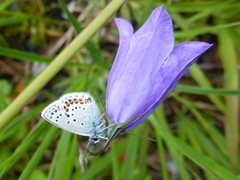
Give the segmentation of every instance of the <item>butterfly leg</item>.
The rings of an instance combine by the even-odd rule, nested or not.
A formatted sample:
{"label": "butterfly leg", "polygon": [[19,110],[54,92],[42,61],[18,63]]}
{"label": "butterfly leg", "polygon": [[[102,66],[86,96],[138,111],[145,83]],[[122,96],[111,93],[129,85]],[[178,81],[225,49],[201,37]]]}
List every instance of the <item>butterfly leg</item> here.
{"label": "butterfly leg", "polygon": [[114,124],[112,124],[106,127],[102,128],[99,126],[99,129],[102,129],[98,131],[100,133],[114,126]]}
{"label": "butterfly leg", "polygon": [[[88,152],[86,153],[93,156],[96,156],[102,154],[104,151],[108,146],[111,141],[109,138],[104,145],[102,149],[97,152],[93,152],[88,149],[89,145],[91,142],[88,143],[87,147],[84,146],[79,142],[78,141],[79,147],[82,151]],[[80,164],[83,169],[85,170],[84,165],[85,163],[81,160],[83,160],[82,157],[80,158],[81,153],[79,156],[80,160]]]}
{"label": "butterfly leg", "polygon": [[86,152],[90,155],[95,156],[102,154],[109,145],[112,139],[108,139],[102,148],[102,149],[97,152],[92,152],[87,149],[89,148],[85,148]]}

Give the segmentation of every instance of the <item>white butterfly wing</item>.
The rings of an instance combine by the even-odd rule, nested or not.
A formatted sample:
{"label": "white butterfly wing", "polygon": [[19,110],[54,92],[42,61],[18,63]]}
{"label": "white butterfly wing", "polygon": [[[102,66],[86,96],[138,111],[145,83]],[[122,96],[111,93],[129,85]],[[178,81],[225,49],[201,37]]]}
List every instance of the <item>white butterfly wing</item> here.
{"label": "white butterfly wing", "polygon": [[[70,93],[63,96],[58,100],[53,102],[44,109],[42,113],[42,117],[51,123],[60,128],[71,132],[79,135],[88,136],[93,136],[98,134],[97,130],[98,125],[104,121],[100,121],[101,117],[101,114],[96,103],[90,94],[81,92],[79,93]],[[104,136],[100,133],[99,137]]]}

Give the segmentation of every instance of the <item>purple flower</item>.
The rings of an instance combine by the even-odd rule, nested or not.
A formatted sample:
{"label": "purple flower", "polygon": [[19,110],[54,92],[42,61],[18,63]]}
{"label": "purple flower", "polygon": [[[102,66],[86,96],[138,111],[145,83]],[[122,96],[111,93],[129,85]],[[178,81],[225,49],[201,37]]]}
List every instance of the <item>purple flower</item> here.
{"label": "purple flower", "polygon": [[188,72],[187,68],[193,64],[202,53],[212,46],[211,44],[196,41],[186,42],[174,46],[174,37],[171,17],[163,6],[160,6],[153,11],[148,19],[142,27],[134,34],[132,25],[127,20],[119,18],[115,19],[120,36],[120,45],[108,79],[106,98],[107,103],[106,111],[108,115],[114,123],[118,124],[123,123],[141,114],[141,116],[124,127],[124,130],[129,130],[139,125],[157,108],[169,91],[172,91],[176,86],[177,82],[182,76]]}

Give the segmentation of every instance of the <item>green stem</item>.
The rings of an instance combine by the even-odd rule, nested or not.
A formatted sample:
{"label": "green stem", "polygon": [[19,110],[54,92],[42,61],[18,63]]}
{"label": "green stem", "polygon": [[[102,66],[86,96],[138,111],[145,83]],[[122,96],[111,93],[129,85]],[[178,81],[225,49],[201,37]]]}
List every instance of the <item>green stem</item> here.
{"label": "green stem", "polygon": [[[227,89],[231,89],[235,90],[239,89],[239,79],[238,62],[238,58],[236,48],[234,44],[233,36],[231,35],[233,31],[229,29],[223,29],[218,32],[219,47],[219,51],[220,59],[223,65],[225,83],[224,81],[224,87]],[[226,103],[225,116],[225,125],[224,123],[226,138],[229,149],[229,153],[233,169],[236,171],[237,169],[239,154],[239,117],[239,109],[240,105],[239,100],[240,100],[238,96],[225,96]],[[221,24],[226,23],[225,19],[216,18],[216,23]]]}
{"label": "green stem", "polygon": [[23,108],[25,104],[27,104],[30,99],[39,92],[54,75],[62,69],[67,61],[80,49],[94,34],[106,21],[126,0],[113,0],[87,27],[68,45],[53,61],[27,88],[4,110],[0,116],[0,128],[3,128],[5,124],[9,121]]}

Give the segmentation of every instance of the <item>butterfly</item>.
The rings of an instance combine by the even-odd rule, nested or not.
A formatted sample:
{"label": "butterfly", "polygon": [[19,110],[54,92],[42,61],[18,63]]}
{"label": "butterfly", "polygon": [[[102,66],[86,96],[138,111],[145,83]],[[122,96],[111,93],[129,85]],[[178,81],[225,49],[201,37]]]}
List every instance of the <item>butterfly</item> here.
{"label": "butterfly", "polygon": [[46,120],[56,126],[64,130],[83,136],[89,136],[89,141],[94,145],[99,144],[101,139],[107,139],[106,134],[106,120],[104,120],[102,115],[94,99],[89,93],[85,92],[79,92],[75,93],[69,93],[64,95],[59,99],[50,104],[42,111],[41,116]]}

